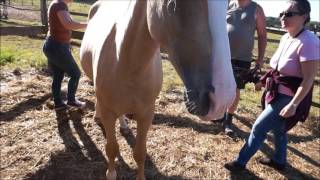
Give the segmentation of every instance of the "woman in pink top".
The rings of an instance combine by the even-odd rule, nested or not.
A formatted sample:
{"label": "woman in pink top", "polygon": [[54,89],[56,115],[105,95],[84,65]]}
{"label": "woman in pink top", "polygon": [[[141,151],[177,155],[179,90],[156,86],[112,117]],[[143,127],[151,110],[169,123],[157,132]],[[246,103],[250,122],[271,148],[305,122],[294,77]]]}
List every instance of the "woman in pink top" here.
{"label": "woman in pink top", "polygon": [[[236,160],[226,164],[225,167],[231,171],[239,171],[244,169],[249,160],[257,151],[259,149],[266,138],[267,133],[271,130],[273,131],[275,140],[275,151],[272,159],[261,159],[260,163],[270,166],[279,170],[284,170],[286,166],[287,133],[286,124],[286,120],[295,115],[298,106],[307,95],[311,89],[319,64],[320,59],[319,46],[320,42],[317,36],[310,31],[305,29],[305,25],[310,19],[309,15],[311,10],[309,2],[306,0],[289,0],[284,10],[280,15],[282,27],[287,30],[287,34],[282,37],[278,48],[270,62],[271,67],[279,72],[278,77],[287,78],[297,78],[301,79],[301,83],[296,87],[294,92],[289,87],[279,83],[276,96],[266,107],[257,119],[254,124],[248,140],[242,148]],[[259,84],[255,87],[259,89]]]}

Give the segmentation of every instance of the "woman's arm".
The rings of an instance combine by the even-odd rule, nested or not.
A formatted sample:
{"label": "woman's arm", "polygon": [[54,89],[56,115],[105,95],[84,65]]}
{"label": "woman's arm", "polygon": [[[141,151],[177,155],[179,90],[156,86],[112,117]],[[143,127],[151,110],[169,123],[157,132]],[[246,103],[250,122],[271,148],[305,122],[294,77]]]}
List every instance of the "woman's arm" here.
{"label": "woman's arm", "polygon": [[70,15],[68,11],[58,11],[57,14],[60,21],[65,28],[71,30],[75,30],[79,29],[86,28],[87,24],[88,23],[78,22],[73,20]]}
{"label": "woman's arm", "polygon": [[300,62],[303,76],[303,80],[299,87],[298,88],[293,98],[288,105],[287,105],[281,110],[280,115],[286,118],[294,115],[297,107],[304,98],[308,93],[312,85],[318,69],[319,65],[319,60],[314,60],[312,61]]}

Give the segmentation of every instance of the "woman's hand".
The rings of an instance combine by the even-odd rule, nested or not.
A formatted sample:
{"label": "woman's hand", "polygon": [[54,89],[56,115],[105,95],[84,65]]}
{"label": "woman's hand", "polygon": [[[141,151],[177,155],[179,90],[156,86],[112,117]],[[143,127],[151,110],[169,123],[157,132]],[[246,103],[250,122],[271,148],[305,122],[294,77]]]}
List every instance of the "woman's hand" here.
{"label": "woman's hand", "polygon": [[286,118],[294,115],[296,111],[298,105],[305,97],[309,91],[312,86],[313,82],[314,79],[317,73],[317,70],[319,66],[319,60],[312,60],[314,61],[310,61],[300,62],[303,76],[303,80],[297,90],[294,97],[293,98],[288,105],[287,105],[280,111],[279,115]]}
{"label": "woman's hand", "polygon": [[292,103],[290,103],[287,105],[281,110],[279,115],[285,118],[291,117],[292,116],[296,113],[297,105]]}

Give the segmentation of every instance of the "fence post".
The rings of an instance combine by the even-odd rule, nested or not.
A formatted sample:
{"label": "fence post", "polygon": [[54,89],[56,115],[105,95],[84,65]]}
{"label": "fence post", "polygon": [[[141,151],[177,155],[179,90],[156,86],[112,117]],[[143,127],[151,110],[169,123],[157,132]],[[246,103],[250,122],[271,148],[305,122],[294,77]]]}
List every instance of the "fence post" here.
{"label": "fence post", "polygon": [[40,0],[41,14],[41,19],[42,25],[44,25],[46,29],[48,28],[48,24],[47,9],[47,3],[46,5],[47,0]]}

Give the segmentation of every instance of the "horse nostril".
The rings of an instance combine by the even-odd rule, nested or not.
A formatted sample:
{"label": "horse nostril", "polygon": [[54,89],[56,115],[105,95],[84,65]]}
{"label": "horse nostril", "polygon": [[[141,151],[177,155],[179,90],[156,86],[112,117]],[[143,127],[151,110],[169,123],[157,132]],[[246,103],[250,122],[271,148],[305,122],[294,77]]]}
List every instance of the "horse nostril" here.
{"label": "horse nostril", "polygon": [[200,92],[196,90],[186,89],[185,88],[184,95],[184,99],[186,106],[187,110],[192,114],[200,116],[204,116],[208,114],[210,106],[209,93],[212,91],[214,91],[214,89],[211,85],[210,92],[207,88],[205,91]]}

